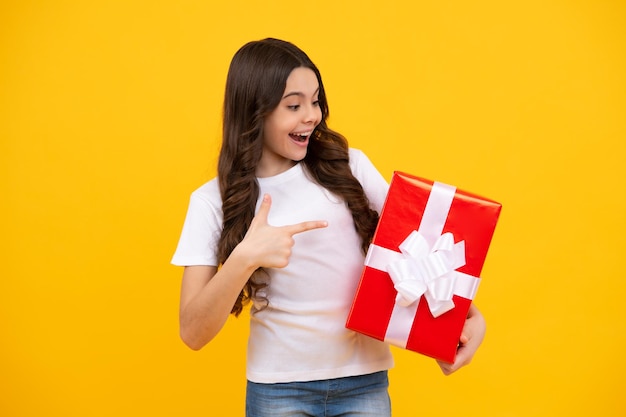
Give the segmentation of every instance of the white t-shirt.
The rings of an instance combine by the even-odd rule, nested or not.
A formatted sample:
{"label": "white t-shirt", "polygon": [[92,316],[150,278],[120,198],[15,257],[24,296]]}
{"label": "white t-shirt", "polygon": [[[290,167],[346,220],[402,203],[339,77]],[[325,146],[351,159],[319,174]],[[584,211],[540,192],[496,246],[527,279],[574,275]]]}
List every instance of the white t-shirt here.
{"label": "white t-shirt", "polygon": [[[361,251],[361,242],[355,230],[351,213],[342,200],[311,180],[303,163],[273,177],[259,178],[260,198],[267,192],[273,198],[267,222],[275,227],[311,220],[327,220],[328,227],[294,235],[295,243],[288,266],[281,269],[268,269],[269,285],[264,290],[269,302],[268,307],[260,310],[252,305],[247,360],[247,377],[250,381],[265,383],[319,380],[371,373],[393,367],[393,360],[387,344],[344,328],[363,267],[364,257]],[[218,183],[215,178],[193,192],[180,240],[172,261],[176,266],[217,265],[216,249],[222,226],[221,200]],[[373,208],[380,213],[389,185],[360,150],[350,149],[350,164],[353,174],[360,181]]]}

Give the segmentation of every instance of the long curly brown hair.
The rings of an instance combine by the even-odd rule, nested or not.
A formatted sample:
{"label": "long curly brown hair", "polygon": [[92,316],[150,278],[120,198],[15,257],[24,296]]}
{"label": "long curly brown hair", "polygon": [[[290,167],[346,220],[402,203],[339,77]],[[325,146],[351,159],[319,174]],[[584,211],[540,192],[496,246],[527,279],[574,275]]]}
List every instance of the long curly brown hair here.
{"label": "long curly brown hair", "polygon": [[[321,121],[315,130],[306,155],[303,161],[312,178],[322,186],[343,199],[351,212],[356,230],[361,239],[362,252],[366,253],[378,220],[378,213],[370,208],[369,202],[359,181],[353,176],[349,165],[348,144],[344,137],[327,126],[329,112],[327,100],[319,70],[304,52],[290,42],[270,38],[247,43],[234,55],[229,68],[226,85],[223,114],[223,140],[218,163],[218,177],[222,201],[223,228],[218,245],[218,262],[222,265],[245,235],[255,214],[255,209],[259,194],[259,187],[255,174],[263,149],[263,126],[265,118],[278,106],[286,87],[287,78],[295,68],[304,67],[313,70],[319,82],[319,104],[322,114]],[[239,315],[245,304],[255,297],[257,290],[267,285],[256,279],[262,271],[262,267],[250,277],[232,308],[232,314]]]}

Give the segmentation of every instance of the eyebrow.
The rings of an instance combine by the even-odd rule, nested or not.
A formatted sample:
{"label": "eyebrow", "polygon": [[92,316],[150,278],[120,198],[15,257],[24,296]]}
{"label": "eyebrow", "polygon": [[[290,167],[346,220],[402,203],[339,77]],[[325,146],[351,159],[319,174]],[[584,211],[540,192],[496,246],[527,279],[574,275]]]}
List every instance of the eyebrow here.
{"label": "eyebrow", "polygon": [[[298,96],[303,97],[305,96],[304,93],[297,91],[293,91],[295,92],[290,92],[283,96],[282,99],[289,98],[287,97],[294,96]],[[319,93],[320,88],[319,87],[314,91],[313,95],[315,95]]]}

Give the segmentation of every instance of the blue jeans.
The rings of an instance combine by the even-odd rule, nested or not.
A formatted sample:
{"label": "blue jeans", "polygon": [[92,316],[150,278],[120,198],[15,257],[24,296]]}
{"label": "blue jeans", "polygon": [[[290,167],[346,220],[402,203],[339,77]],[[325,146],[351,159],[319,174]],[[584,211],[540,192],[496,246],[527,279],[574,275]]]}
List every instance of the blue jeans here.
{"label": "blue jeans", "polygon": [[323,417],[340,416],[345,417],[360,416],[391,417],[391,408],[388,390],[388,379],[387,370],[371,374],[318,381],[279,383],[271,384],[255,383],[248,381],[246,395],[246,417]]}

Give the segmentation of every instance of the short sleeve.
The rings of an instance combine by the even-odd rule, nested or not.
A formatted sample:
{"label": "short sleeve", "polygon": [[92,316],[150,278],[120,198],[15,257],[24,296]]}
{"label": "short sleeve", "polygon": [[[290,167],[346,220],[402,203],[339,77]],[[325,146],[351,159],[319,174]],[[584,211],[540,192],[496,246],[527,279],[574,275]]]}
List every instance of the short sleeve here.
{"label": "short sleeve", "polygon": [[389,187],[388,183],[364,153],[358,149],[350,148],[350,164],[353,174],[359,181],[363,187],[366,195],[370,203],[371,207],[379,213],[381,212],[384,204]]}
{"label": "short sleeve", "polygon": [[217,253],[217,246],[221,233],[222,223],[221,204],[218,209],[208,196],[204,195],[205,190],[202,188],[192,193],[180,238],[175,252],[171,261],[172,264],[179,266],[190,266],[197,265],[218,266]]}

